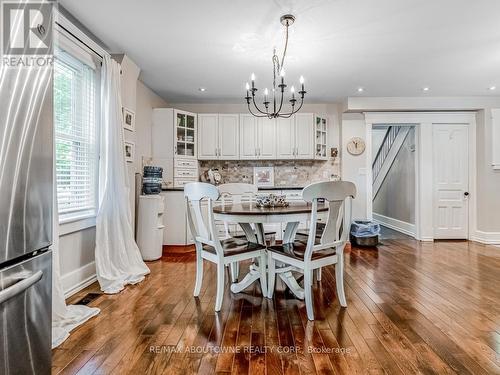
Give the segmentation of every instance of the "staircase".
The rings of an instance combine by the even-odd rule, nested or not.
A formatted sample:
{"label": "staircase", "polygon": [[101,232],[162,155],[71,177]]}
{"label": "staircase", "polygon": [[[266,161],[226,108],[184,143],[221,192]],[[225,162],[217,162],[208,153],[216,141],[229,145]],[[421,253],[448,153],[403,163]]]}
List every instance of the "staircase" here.
{"label": "staircase", "polygon": [[375,157],[372,165],[373,187],[373,193],[372,197],[375,198],[393,163],[410,130],[411,127],[407,126],[389,126],[382,143]]}

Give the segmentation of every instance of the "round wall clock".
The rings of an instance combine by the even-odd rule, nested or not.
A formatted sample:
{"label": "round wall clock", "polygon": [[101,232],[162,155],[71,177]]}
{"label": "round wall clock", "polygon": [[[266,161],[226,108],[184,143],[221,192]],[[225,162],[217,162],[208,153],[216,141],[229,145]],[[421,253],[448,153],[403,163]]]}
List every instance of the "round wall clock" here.
{"label": "round wall clock", "polygon": [[352,155],[361,155],[365,150],[366,146],[365,142],[362,138],[358,137],[354,137],[348,142],[347,147],[348,152]]}

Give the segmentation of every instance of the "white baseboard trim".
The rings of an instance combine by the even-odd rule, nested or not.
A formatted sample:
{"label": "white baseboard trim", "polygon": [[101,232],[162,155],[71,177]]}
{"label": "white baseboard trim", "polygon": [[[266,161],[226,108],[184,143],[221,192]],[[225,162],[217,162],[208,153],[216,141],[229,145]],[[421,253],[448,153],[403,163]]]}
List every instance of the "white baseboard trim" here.
{"label": "white baseboard trim", "polygon": [[500,245],[500,232],[487,232],[483,231],[477,230],[471,235],[470,240],[490,245]]}
{"label": "white baseboard trim", "polygon": [[62,276],[61,280],[65,296],[67,298],[73,295],[91,284],[97,280],[96,275],[95,262],[92,262],[81,267]]}
{"label": "white baseboard trim", "polygon": [[383,225],[391,229],[401,232],[410,236],[415,237],[415,225],[413,224],[402,221],[382,215],[373,212],[373,220],[378,223]]}

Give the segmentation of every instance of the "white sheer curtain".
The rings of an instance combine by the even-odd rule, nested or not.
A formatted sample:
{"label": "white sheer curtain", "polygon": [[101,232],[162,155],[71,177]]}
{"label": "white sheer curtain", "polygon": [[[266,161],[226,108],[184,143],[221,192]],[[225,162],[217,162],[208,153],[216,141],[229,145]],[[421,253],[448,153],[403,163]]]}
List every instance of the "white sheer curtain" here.
{"label": "white sheer curtain", "polygon": [[57,347],[68,338],[71,331],[75,328],[82,324],[95,315],[99,314],[100,309],[96,308],[92,308],[82,305],[66,305],[61,281],[59,259],[59,223],[57,199],[57,192],[55,172],[55,151],[54,154],[54,168],[53,217],[53,228],[52,255],[53,260],[52,265],[53,270],[52,275],[52,348]]}
{"label": "white sheer curtain", "polygon": [[123,148],[124,142],[122,119],[122,113],[120,79],[120,65],[106,55],[103,59],[101,82],[100,162],[99,169],[99,206],[96,227],[96,245],[95,252],[97,277],[103,292],[112,294],[120,292],[126,284],[134,284],[143,280],[145,275],[150,272],[143,260],[134,238],[131,219],[128,182]]}

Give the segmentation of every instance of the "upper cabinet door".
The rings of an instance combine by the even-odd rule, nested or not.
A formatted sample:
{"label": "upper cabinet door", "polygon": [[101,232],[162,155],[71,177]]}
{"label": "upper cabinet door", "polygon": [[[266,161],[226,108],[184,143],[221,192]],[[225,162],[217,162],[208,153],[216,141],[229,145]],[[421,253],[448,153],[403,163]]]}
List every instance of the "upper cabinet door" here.
{"label": "upper cabinet door", "polygon": [[197,114],[186,112],[178,110],[174,110],[174,157],[196,159],[197,157],[197,149],[196,145],[197,135]]}
{"label": "upper cabinet door", "polygon": [[202,160],[213,160],[218,158],[218,114],[199,114],[198,117],[199,124],[198,135],[198,158]]}
{"label": "upper cabinet door", "polygon": [[276,119],[260,118],[258,120],[258,136],[259,140],[258,149],[258,158],[267,160],[272,159],[276,159]]}
{"label": "upper cabinet door", "polygon": [[219,114],[219,125],[218,129],[219,143],[219,158],[225,160],[239,160],[239,114]]}
{"label": "upper cabinet door", "polygon": [[314,141],[313,137],[314,133],[314,124],[313,120],[314,118],[313,114],[304,113],[300,113],[295,115],[296,148],[296,153],[295,158],[300,159],[314,159]]}
{"label": "upper cabinet door", "polygon": [[252,115],[248,114],[240,114],[240,145],[239,149],[240,155],[240,159],[254,160],[258,158],[257,155],[258,142],[257,133],[257,118]]}
{"label": "upper cabinet door", "polygon": [[296,138],[295,129],[295,123],[294,116],[287,118],[278,118],[276,121],[276,137],[277,159],[295,159],[296,147],[295,142]]}

